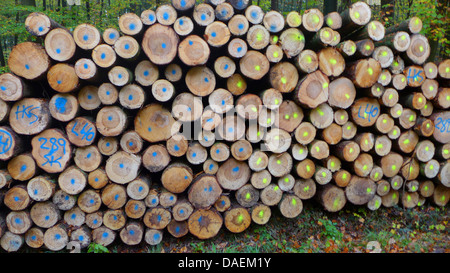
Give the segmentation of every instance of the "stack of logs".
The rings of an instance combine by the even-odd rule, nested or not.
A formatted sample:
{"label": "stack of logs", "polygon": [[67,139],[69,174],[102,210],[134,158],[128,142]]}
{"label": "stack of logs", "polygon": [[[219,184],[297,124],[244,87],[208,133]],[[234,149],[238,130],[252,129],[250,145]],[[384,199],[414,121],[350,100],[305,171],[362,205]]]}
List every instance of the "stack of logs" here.
{"label": "stack of logs", "polygon": [[450,59],[435,63],[429,61],[430,46],[426,37],[420,34],[422,22],[417,16],[389,28],[371,18],[371,8],[365,2],[356,2],[343,12],[324,15],[317,9],[289,12],[286,17],[276,11],[265,12],[247,0],[213,0],[197,5],[194,0],[172,0],[172,4],[145,11],[139,16],[128,12],[118,19],[120,29],[108,28],[102,33],[92,24],[79,24],[72,32],[42,13],[31,13],[24,25],[38,42],[22,42],[12,49],[8,62],[11,72],[0,75],[0,223],[1,248],[16,252],[22,245],[59,251],[74,243],[83,249],[93,242],[107,246],[118,238],[127,245],[160,244],[165,231],[177,238],[189,233],[200,239],[214,238],[223,226],[232,233],[244,232],[252,222],[259,225],[267,223],[275,207],[286,218],[296,218],[302,211],[304,201],[315,200],[328,212],[340,211],[347,203],[366,206],[371,210],[399,205],[409,209],[427,202],[444,207],[450,198]]}

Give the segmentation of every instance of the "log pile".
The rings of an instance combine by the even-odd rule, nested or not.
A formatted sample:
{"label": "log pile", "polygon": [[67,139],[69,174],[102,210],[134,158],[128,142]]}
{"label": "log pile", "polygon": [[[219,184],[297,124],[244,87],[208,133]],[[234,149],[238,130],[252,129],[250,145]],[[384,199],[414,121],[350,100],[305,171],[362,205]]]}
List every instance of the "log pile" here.
{"label": "log pile", "polygon": [[367,206],[371,210],[399,205],[409,209],[430,202],[438,206],[446,206],[450,197],[450,59],[435,63],[429,60],[430,48],[427,38],[420,34],[423,22],[416,16],[388,29],[371,17],[371,8],[363,2],[357,2],[341,13],[323,14],[317,9],[290,12],[285,17],[277,11],[266,12],[244,0],[213,0],[198,5],[192,0],[172,0],[172,4],[145,11],[140,15],[126,13],[119,18],[119,29],[109,28],[102,33],[94,26],[87,23],[79,25],[71,32],[44,14],[31,13],[25,23],[25,28],[41,42],[22,42],[12,49],[8,62],[11,72],[0,75],[0,243],[5,251],[16,251],[24,245],[58,251],[75,241],[83,249],[93,242],[106,246],[118,240],[128,245],[159,244],[167,233],[177,238],[190,234],[200,239],[212,238],[223,228],[234,233],[243,232],[252,224],[265,225],[275,209],[287,218],[298,217],[305,202],[319,202],[327,212],[337,212],[347,205]]}

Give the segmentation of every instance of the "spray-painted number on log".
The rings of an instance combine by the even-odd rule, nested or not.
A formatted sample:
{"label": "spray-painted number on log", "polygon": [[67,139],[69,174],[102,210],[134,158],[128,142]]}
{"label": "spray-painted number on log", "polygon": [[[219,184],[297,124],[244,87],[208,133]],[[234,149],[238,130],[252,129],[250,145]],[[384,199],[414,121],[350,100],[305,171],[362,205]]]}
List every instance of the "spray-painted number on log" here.
{"label": "spray-painted number on log", "polygon": [[[376,118],[379,112],[379,111],[378,107],[371,104],[367,104],[366,105],[364,111],[361,116],[361,112],[362,106],[359,107],[358,113],[358,117],[364,119],[366,119],[367,118],[369,122],[370,122],[372,118]],[[370,105],[370,109],[369,110],[369,105]]]}
{"label": "spray-painted number on log", "polygon": [[82,129],[77,131],[77,127],[76,129],[78,123],[76,120],[75,122],[71,130],[71,131],[74,135],[78,137],[81,135],[81,140],[83,140],[92,141],[95,136],[94,128],[92,127],[86,129],[87,125],[88,126],[90,125],[86,123],[82,128]]}
{"label": "spray-painted number on log", "polygon": [[440,117],[439,116],[436,120],[435,128],[441,132],[442,133],[449,133],[450,131],[450,119],[447,119],[445,120]]}
{"label": "spray-painted number on log", "polygon": [[[39,117],[35,114],[31,112],[35,110],[35,109],[39,109],[41,107],[32,107],[35,105],[24,106],[26,105],[21,105],[17,106],[15,114],[17,120],[25,118],[25,116],[29,119],[33,118],[34,116],[34,119],[29,122],[30,125],[34,123],[39,120]],[[20,111],[20,106],[22,106],[22,108]]]}
{"label": "spray-painted number on log", "polygon": [[[61,147],[64,155],[66,154],[66,150],[65,146],[66,144],[66,140],[62,138],[57,138],[59,139],[53,138],[48,139],[46,138],[39,138],[38,141],[42,143],[40,147],[40,149],[49,150],[47,154],[43,157],[48,161],[46,161],[41,165],[44,166],[48,163],[51,167],[54,164],[58,164],[61,168],[62,166],[60,162],[58,162],[62,159],[62,155],[56,159],[54,155]],[[51,143],[48,146],[47,143]]]}
{"label": "spray-painted number on log", "polygon": [[416,70],[415,68],[409,68],[407,78],[408,82],[422,82],[424,80],[424,76],[420,75],[425,72],[424,71],[420,69]]}
{"label": "spray-painted number on log", "polygon": [[6,153],[11,149],[12,143],[13,141],[12,136],[8,131],[1,129],[0,130],[0,155]]}

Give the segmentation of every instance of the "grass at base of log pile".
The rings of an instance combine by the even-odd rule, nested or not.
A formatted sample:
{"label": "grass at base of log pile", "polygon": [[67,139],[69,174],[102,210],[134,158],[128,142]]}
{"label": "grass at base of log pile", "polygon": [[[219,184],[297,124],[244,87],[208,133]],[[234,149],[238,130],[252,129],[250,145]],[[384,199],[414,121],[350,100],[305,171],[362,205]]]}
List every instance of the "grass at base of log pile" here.
{"label": "grass at base of log pile", "polygon": [[236,235],[226,231],[221,232],[212,240],[202,241],[196,240],[189,236],[180,240],[169,239],[159,248],[149,248],[149,251],[157,251],[172,252],[235,253],[354,253],[377,251],[365,249],[370,241],[378,241],[380,245],[380,252],[386,253],[397,252],[417,253],[450,252],[450,239],[448,235],[449,221],[448,207],[441,208],[428,206],[407,210],[400,207],[384,208],[373,212],[365,208],[348,206],[338,213],[328,213],[316,205],[307,203],[298,218],[292,219],[286,219],[276,212],[272,215],[271,221],[263,226],[253,224],[244,232]]}
{"label": "grass at base of log pile", "polygon": [[[318,205],[305,202],[305,207],[300,216],[294,219],[285,219],[278,211],[274,210],[272,217],[266,225],[260,226],[253,223],[244,233],[234,234],[223,228],[216,237],[208,240],[199,240],[189,234],[179,239],[174,238],[165,231],[163,242],[156,246],[150,246],[144,243],[134,247],[126,246],[118,240],[112,245],[108,246],[108,251],[112,253],[274,253],[364,253],[368,252],[397,253],[450,253],[449,220],[448,206],[443,208],[427,205],[406,210],[400,207],[384,208],[374,211],[362,207],[348,206],[338,213],[327,213]],[[379,249],[367,249],[368,243],[375,241],[379,243]],[[24,247],[18,252],[36,252],[28,248]],[[85,248],[82,252],[88,252]]]}

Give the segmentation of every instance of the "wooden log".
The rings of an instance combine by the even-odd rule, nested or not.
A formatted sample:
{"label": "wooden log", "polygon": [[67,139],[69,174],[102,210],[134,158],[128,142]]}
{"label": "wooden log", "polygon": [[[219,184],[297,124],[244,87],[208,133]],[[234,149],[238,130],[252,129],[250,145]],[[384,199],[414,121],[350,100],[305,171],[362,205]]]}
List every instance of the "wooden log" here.
{"label": "wooden log", "polygon": [[92,234],[92,240],[96,243],[106,247],[107,246],[108,246],[114,242],[116,237],[116,232],[102,225],[103,226],[93,229]]}
{"label": "wooden log", "polygon": [[268,186],[270,183],[272,179],[272,177],[270,173],[267,169],[262,169],[264,170],[253,172],[250,179],[250,182],[253,187],[257,189],[262,189]]}
{"label": "wooden log", "polygon": [[28,211],[12,211],[7,214],[5,221],[6,219],[6,225],[8,229],[8,231],[12,232],[12,233],[21,235],[25,233],[30,229],[32,225],[32,221],[30,215]]}
{"label": "wooden log", "polygon": [[67,122],[71,120],[76,117],[80,108],[77,98],[73,95],[69,93],[70,94],[60,94],[55,94],[50,100],[48,104],[48,108],[51,116],[58,121]]}
{"label": "wooden log", "polygon": [[67,194],[67,193],[62,190],[57,190],[52,197],[52,203],[56,204],[57,208],[60,210],[65,211],[69,210],[73,208],[77,202],[77,198],[75,196]]}
{"label": "wooden log", "polygon": [[234,9],[232,5],[228,3],[224,2],[222,3],[218,3],[215,8],[215,16],[217,20],[215,20],[226,22],[230,20],[233,17],[234,13]]}
{"label": "wooden log", "polygon": [[[201,27],[205,27],[215,21],[215,15],[214,8],[210,5],[206,3],[202,3],[195,6],[193,12],[192,16],[197,25]],[[230,4],[234,5],[231,3],[230,3]]]}
{"label": "wooden log", "polygon": [[352,176],[350,182],[345,189],[345,195],[350,203],[357,205],[362,205],[367,203],[372,199],[376,192],[376,184],[371,180],[366,178],[362,178],[357,176]]}
{"label": "wooden log", "polygon": [[25,237],[25,242],[27,245],[28,246],[34,249],[38,249],[42,247],[44,243],[43,240],[44,234],[43,230],[37,227],[32,227],[26,232]]}
{"label": "wooden log", "polygon": [[353,84],[348,78],[344,77],[340,77],[332,81],[331,81],[328,87],[328,102],[332,107],[336,107],[346,109],[351,106],[351,105],[355,99],[356,95],[356,90]]}
{"label": "wooden log", "polygon": [[75,165],[85,172],[91,172],[98,168],[102,162],[102,156],[98,148],[94,145],[89,145],[91,146],[81,147],[76,149],[75,152],[74,159]]}
{"label": "wooden log", "polygon": [[401,155],[397,153],[393,152],[391,152],[387,155],[382,157],[380,160],[378,165],[382,168],[384,176],[390,178],[398,174],[403,163],[403,159]]}
{"label": "wooden log", "polygon": [[[114,28],[110,27],[104,30],[102,37],[102,39],[106,44],[111,46],[114,45],[115,41],[120,37],[120,34],[118,30]],[[147,25],[149,16],[145,16],[147,17],[141,21],[146,25]],[[141,13],[144,14],[144,13],[145,12]]]}
{"label": "wooden log", "polygon": [[174,237],[176,238],[180,238],[184,236],[189,232],[188,228],[188,224],[187,221],[178,221],[172,220],[167,227],[168,232]]}
{"label": "wooden log", "polygon": [[269,72],[270,65],[268,60],[267,60],[266,56],[259,52],[250,49],[244,57],[240,59],[240,70],[244,76],[254,80],[258,80],[260,79]]}
{"label": "wooden log", "polygon": [[198,209],[192,213],[188,220],[188,228],[190,233],[199,239],[203,240],[211,238],[217,235],[220,230],[222,226],[224,221],[222,217],[218,212],[213,209]]}
{"label": "wooden log", "polygon": [[61,189],[65,192],[71,195],[75,195],[82,192],[86,186],[87,182],[87,174],[82,170],[76,166],[72,165],[64,170],[58,177],[58,184]]}
{"label": "wooden log", "polygon": [[142,240],[144,236],[144,227],[142,223],[137,221],[129,221],[125,226],[120,232],[119,235],[122,241],[123,242],[127,245],[132,246],[138,245]]}
{"label": "wooden log", "polygon": [[10,179],[12,178],[19,181],[27,181],[34,177],[37,173],[36,164],[30,153],[25,153],[11,158],[8,162],[7,168],[7,172],[3,173],[3,175],[0,175],[0,188],[10,183]]}
{"label": "wooden log", "polygon": [[283,196],[283,192],[279,187],[279,186],[272,183],[260,191],[260,199],[262,203],[268,206],[273,206],[279,204]]}
{"label": "wooden log", "polygon": [[62,27],[60,24],[55,21],[45,14],[40,12],[31,12],[26,18],[24,23],[25,25],[26,30],[32,35],[38,37],[44,37],[53,29]]}
{"label": "wooden log", "polygon": [[126,216],[123,210],[124,209],[107,209],[103,215],[103,225],[108,228],[114,231],[117,231],[123,228],[126,224]]}
{"label": "wooden log", "polygon": [[194,211],[194,207],[192,205],[187,199],[183,198],[184,199],[179,199],[173,207],[172,210],[172,215],[175,221],[184,221],[188,219],[193,212]]}
{"label": "wooden log", "polygon": [[147,244],[152,245],[156,245],[160,244],[163,238],[163,231],[157,229],[153,229],[147,228],[146,230],[144,239]]}
{"label": "wooden log", "polygon": [[245,10],[245,15],[249,22],[255,25],[258,24],[260,24],[262,21],[264,16],[264,12],[260,6],[254,5],[249,5]]}
{"label": "wooden log", "polygon": [[43,46],[39,44],[31,42],[25,42],[17,45],[13,47],[10,53],[8,60],[8,66],[12,73],[20,77],[30,80],[36,80],[41,78],[45,76],[50,67],[50,59],[45,50]]}
{"label": "wooden log", "polygon": [[99,139],[98,143],[98,147],[101,154],[104,155],[109,156],[117,152],[117,151],[119,147],[119,142],[116,138],[112,137],[103,137]]}
{"label": "wooden log", "polygon": [[74,67],[76,75],[77,75],[79,79],[85,80],[87,81],[94,82],[98,80],[98,70],[93,60],[86,58],[81,58],[76,62]]}
{"label": "wooden log", "polygon": [[251,217],[253,222],[259,225],[263,225],[267,223],[270,219],[271,215],[271,211],[270,207],[263,204],[258,203],[251,208]]}
{"label": "wooden log", "polygon": [[237,161],[233,158],[230,158],[222,164],[219,168],[216,175],[218,182],[223,189],[232,190],[236,190],[247,183],[249,181],[251,173],[250,174],[250,169],[246,162]]}
{"label": "wooden log", "polygon": [[128,200],[124,207],[125,213],[126,214],[128,218],[136,219],[140,219],[145,213],[146,208],[145,203],[144,201],[131,199],[129,200]]}
{"label": "wooden log", "polygon": [[126,35],[135,36],[142,32],[143,28],[143,23],[138,15],[137,15],[133,13],[124,13],[119,17],[118,24],[120,31]]}
{"label": "wooden log", "polygon": [[414,34],[410,36],[411,40],[410,46],[409,47],[406,51],[405,58],[414,64],[419,65],[423,65],[426,61],[430,55],[431,49],[430,50],[430,45],[427,38],[424,35],[420,34]]}
{"label": "wooden log", "polygon": [[63,133],[63,132],[58,129],[47,129],[42,132],[34,137],[31,142],[32,146],[32,155],[35,160],[36,164],[42,169],[48,173],[60,173],[66,168],[70,161],[72,156],[72,149],[70,145],[69,141]]}
{"label": "wooden log", "polygon": [[30,85],[21,78],[11,73],[7,73],[0,75],[0,90],[3,92],[0,92],[0,99],[5,102],[16,101],[20,100],[24,97],[30,96],[33,89],[32,89]]}
{"label": "wooden log", "polygon": [[440,184],[438,184],[435,188],[432,198],[433,203],[437,205],[437,206],[444,207],[448,204],[450,197],[450,192],[449,188]]}
{"label": "wooden log", "polygon": [[300,198],[297,196],[293,194],[284,194],[282,199],[279,204],[278,207],[282,215],[286,218],[294,218],[296,217],[302,212],[303,208],[303,204]]}
{"label": "wooden log", "polygon": [[68,230],[68,228],[66,224],[59,224],[47,229],[44,233],[44,243],[45,247],[52,251],[58,251],[64,249],[67,245],[69,241]]}
{"label": "wooden log", "polygon": [[326,210],[330,212],[336,212],[341,210],[345,205],[347,200],[345,194],[344,190],[336,186],[331,184],[326,185],[319,188],[318,189],[316,197],[318,201],[324,208]]}
{"label": "wooden log", "polygon": [[24,242],[23,236],[16,234],[13,233],[9,231],[6,231],[3,235],[0,241],[0,245],[5,251],[10,252],[15,252],[19,250],[22,246]]}
{"label": "wooden log", "polygon": [[329,81],[328,77],[320,71],[315,71],[300,79],[297,87],[294,93],[295,98],[298,103],[309,108],[315,108],[321,104],[327,101],[328,97]]}
{"label": "wooden log", "polygon": [[264,27],[261,25],[256,24],[256,25],[251,26],[247,31],[246,40],[250,48],[254,50],[261,50],[265,48],[269,45],[270,39],[270,34],[268,30]]}
{"label": "wooden log", "polygon": [[153,63],[159,65],[164,65],[170,63],[176,57],[179,40],[178,36],[172,28],[167,26],[162,25],[157,23],[148,28],[145,32],[142,42],[142,48],[149,59]]}
{"label": "wooden log", "polygon": [[425,163],[421,163],[420,166],[420,173],[421,175],[426,177],[427,178],[432,179],[437,176],[440,168],[439,162],[437,160],[433,159]]}
{"label": "wooden log", "polygon": [[101,43],[102,39],[102,37],[98,29],[93,25],[86,23],[76,26],[73,32],[73,37],[78,47],[84,50],[91,50]]}
{"label": "wooden log", "polygon": [[122,36],[118,39],[117,39],[114,45],[114,50],[117,55],[118,56],[125,60],[126,60],[130,61],[135,60],[139,57],[140,51],[140,46],[137,40],[134,38],[130,36]]}
{"label": "wooden log", "polygon": [[342,20],[342,26],[338,31],[343,35],[347,34],[355,30],[360,28],[365,25],[368,24],[371,18],[371,10],[368,4],[367,3],[360,1],[354,3],[347,9],[340,13]]}
{"label": "wooden log", "polygon": [[119,151],[109,157],[106,163],[105,169],[108,176],[110,180],[116,183],[121,184],[125,184],[130,182],[136,178],[139,172],[142,159],[140,155],[129,154],[129,153],[123,151]]}
{"label": "wooden log", "polygon": [[[92,242],[91,235],[91,231],[88,227],[84,226],[81,227],[76,229],[72,232],[71,231],[70,238],[71,242],[75,242],[74,241],[79,244],[81,249],[87,248],[91,243]],[[68,247],[72,246],[71,245],[71,243],[69,241]]]}
{"label": "wooden log", "polygon": [[124,151],[133,154],[135,154],[140,153],[143,147],[143,141],[140,137],[135,131],[131,130],[122,134],[120,141],[120,146]]}
{"label": "wooden log", "polygon": [[64,63],[59,63],[52,66],[48,71],[47,76],[47,80],[51,88],[56,91],[62,93],[66,93],[71,92],[79,88],[79,78],[76,73],[74,66],[70,64]]}
{"label": "wooden log", "polygon": [[445,79],[449,79],[450,77],[450,61],[447,59],[438,64],[438,76],[441,78]]}
{"label": "wooden log", "polygon": [[32,220],[35,225],[41,228],[49,228],[54,226],[61,218],[61,214],[55,204],[49,201],[44,202],[38,202],[33,205],[30,210],[30,216]]}
{"label": "wooden log", "polygon": [[235,233],[240,233],[247,229],[250,225],[252,220],[250,214],[246,208],[236,206],[236,207],[232,208],[224,213],[224,224],[225,226],[230,232]]}
{"label": "wooden log", "polygon": [[193,165],[199,165],[205,162],[207,158],[208,154],[208,152],[206,148],[199,143],[198,142],[194,142],[190,144],[186,153],[186,157],[189,163]]}
{"label": "wooden log", "polygon": [[27,190],[29,195],[32,200],[41,202],[49,200],[54,194],[56,189],[56,185],[55,181],[51,180],[51,178],[46,176],[37,176],[28,181],[27,186]]}
{"label": "wooden log", "polygon": [[331,47],[320,50],[318,53],[319,68],[325,75],[331,77],[329,76],[337,77],[341,75],[344,71],[345,69],[345,61],[341,54],[340,55],[339,51]]}
{"label": "wooden log", "polygon": [[205,174],[195,178],[188,192],[188,197],[189,201],[194,207],[198,209],[203,208],[207,208],[215,203],[222,193],[222,189],[218,183],[218,179],[214,176]]}
{"label": "wooden log", "polygon": [[372,20],[363,27],[351,34],[352,39],[358,40],[370,38],[374,41],[379,41],[384,39],[385,35],[385,28],[383,24],[379,21],[375,20]]}
{"label": "wooden log", "polygon": [[141,200],[145,199],[148,194],[150,190],[150,187],[152,183],[150,177],[144,176],[145,175],[140,175],[134,180],[129,183],[128,184],[126,190],[129,197],[135,200]]}
{"label": "wooden log", "polygon": [[171,113],[167,110],[161,105],[157,104],[149,104],[151,105],[144,106],[137,114],[134,122],[135,126],[135,130],[141,137],[143,139],[150,142],[156,142],[169,139],[173,135],[172,131],[175,121]]}
{"label": "wooden log", "polygon": [[80,227],[84,224],[85,220],[85,214],[80,208],[75,206],[75,207],[65,212],[63,218],[64,220],[69,226]]}

